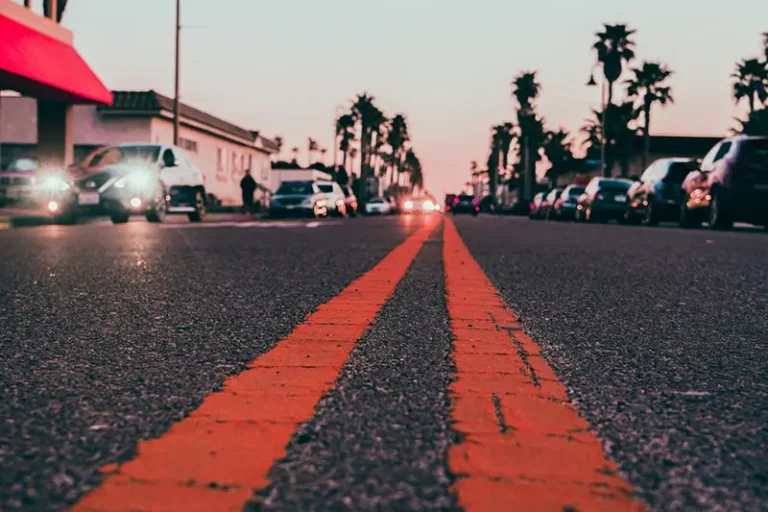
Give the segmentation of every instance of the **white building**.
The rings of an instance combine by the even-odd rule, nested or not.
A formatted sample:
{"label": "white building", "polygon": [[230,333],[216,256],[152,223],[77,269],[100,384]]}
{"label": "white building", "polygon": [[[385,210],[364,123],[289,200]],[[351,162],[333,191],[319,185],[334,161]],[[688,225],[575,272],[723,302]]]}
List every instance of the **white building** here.
{"label": "white building", "polygon": [[[273,141],[262,136],[257,132],[240,127],[182,103],[179,145],[184,148],[204,173],[207,192],[226,205],[236,205],[241,203],[239,183],[246,169],[250,169],[253,177],[259,185],[256,199],[267,205],[270,188],[271,155],[278,149]],[[126,143],[156,143],[171,144],[173,140],[173,100],[154,91],[113,91],[114,103],[108,106],[80,105],[73,106],[73,136],[76,160],[81,159],[99,146]],[[0,165],[7,165],[13,158],[34,155],[37,143],[37,123],[36,100],[24,97],[3,97],[0,112]]]}

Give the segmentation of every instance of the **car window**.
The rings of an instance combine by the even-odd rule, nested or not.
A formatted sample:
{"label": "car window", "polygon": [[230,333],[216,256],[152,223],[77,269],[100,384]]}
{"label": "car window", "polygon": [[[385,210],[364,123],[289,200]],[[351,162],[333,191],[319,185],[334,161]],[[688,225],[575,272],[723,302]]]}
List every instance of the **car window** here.
{"label": "car window", "polygon": [[686,177],[693,169],[691,165],[687,163],[679,162],[675,162],[670,165],[666,174],[666,179],[668,183],[682,184]]}
{"label": "car window", "polygon": [[334,190],[332,185],[330,184],[318,184],[319,189],[324,193],[332,193]]}
{"label": "car window", "polygon": [[283,195],[308,195],[313,193],[312,183],[306,182],[283,182],[277,190],[276,194]]}
{"label": "car window", "polygon": [[722,143],[718,143],[712,148],[710,150],[707,154],[702,161],[702,167],[708,166],[714,163],[715,157]]}
{"label": "car window", "polygon": [[714,158],[713,162],[716,162],[720,160],[728,154],[731,148],[732,144],[730,141],[723,143],[717,152]]}
{"label": "car window", "polygon": [[606,179],[600,181],[599,186],[600,190],[619,191],[627,191],[631,185],[629,182],[622,180]]}
{"label": "car window", "polygon": [[585,190],[585,187],[581,186],[573,186],[575,187],[570,187],[568,190],[568,195],[572,198],[577,198],[583,194]]}

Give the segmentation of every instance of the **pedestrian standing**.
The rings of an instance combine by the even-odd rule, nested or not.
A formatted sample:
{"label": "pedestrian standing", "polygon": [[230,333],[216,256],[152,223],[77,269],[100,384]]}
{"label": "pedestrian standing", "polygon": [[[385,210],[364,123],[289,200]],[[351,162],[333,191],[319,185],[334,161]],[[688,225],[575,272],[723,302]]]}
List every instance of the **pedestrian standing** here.
{"label": "pedestrian standing", "polygon": [[251,175],[250,169],[245,170],[245,176],[241,179],[240,186],[242,195],[243,209],[243,213],[248,214],[252,213],[253,209],[254,193],[257,185],[256,182]]}

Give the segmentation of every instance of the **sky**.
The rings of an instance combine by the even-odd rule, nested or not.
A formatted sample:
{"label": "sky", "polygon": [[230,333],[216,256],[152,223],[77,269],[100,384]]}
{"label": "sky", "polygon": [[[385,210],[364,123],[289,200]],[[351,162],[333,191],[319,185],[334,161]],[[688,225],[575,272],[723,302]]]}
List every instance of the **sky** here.
{"label": "sky", "polygon": [[[386,114],[404,113],[408,119],[413,146],[423,164],[427,188],[436,195],[456,191],[469,179],[469,161],[486,162],[491,125],[515,118],[510,82],[522,70],[536,70],[543,88],[537,106],[550,129],[565,128],[581,139],[578,130],[591,108],[600,106],[600,90],[585,86],[595,59],[591,46],[602,23],[626,23],[636,30],[637,60],[663,61],[675,72],[671,80],[675,105],[654,112],[652,134],[723,136],[734,126],[733,117],[741,113],[732,100],[730,75],[737,60],[761,53],[761,33],[768,30],[768,1],[740,0],[736,3],[683,0],[418,0],[182,0],[182,101],[270,137],[280,135],[285,139],[284,159],[294,145],[302,148],[299,163],[306,163],[306,137],[313,137],[328,149],[328,163],[332,163],[333,123],[337,105],[347,108],[355,94],[367,91]],[[111,90],[155,90],[172,96],[175,0],[70,0],[62,23],[75,33],[75,46]]]}

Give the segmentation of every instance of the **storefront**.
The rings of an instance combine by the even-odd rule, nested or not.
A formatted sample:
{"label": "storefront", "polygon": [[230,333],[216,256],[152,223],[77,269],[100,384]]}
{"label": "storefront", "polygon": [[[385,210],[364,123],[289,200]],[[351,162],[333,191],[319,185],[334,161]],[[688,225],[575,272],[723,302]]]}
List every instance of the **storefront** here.
{"label": "storefront", "polygon": [[[55,164],[69,164],[73,161],[72,121],[72,104],[112,104],[112,95],[73,47],[73,35],[55,21],[36,14],[28,6],[8,0],[0,0],[0,90],[9,90],[37,99],[38,158],[40,162]],[[41,0],[49,3],[48,12],[55,13],[56,0]],[[0,130],[3,126],[1,104],[0,106]]]}

